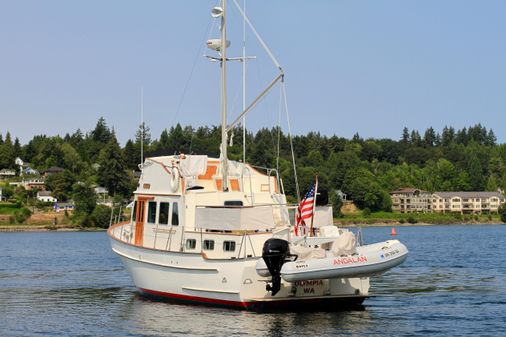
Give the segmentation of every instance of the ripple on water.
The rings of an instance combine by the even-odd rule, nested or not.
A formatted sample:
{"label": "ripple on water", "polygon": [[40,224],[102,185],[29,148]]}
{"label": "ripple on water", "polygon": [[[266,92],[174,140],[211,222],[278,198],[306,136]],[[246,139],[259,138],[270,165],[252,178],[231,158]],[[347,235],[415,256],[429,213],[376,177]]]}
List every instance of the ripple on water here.
{"label": "ripple on water", "polygon": [[[491,251],[489,246],[490,238],[506,237],[506,226],[458,227],[404,227],[397,237],[410,248],[410,256],[402,266],[371,280],[371,294],[376,296],[365,301],[365,309],[339,312],[263,314],[213,308],[178,305],[148,300],[138,295],[129,276],[117,257],[112,253],[105,233],[40,233],[0,234],[0,246],[5,254],[0,254],[0,335],[7,336],[258,336],[330,336],[341,335],[422,336],[433,334],[450,336],[459,335],[506,335],[506,270],[499,244],[496,251]],[[362,231],[369,242],[387,239],[388,231],[383,228],[367,228]]]}

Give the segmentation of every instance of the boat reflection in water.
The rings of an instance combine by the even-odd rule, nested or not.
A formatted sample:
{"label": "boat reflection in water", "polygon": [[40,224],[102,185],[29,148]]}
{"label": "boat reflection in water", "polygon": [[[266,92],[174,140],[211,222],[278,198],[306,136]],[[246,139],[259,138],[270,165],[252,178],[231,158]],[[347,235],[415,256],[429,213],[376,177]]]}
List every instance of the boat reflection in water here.
{"label": "boat reflection in water", "polygon": [[[174,305],[168,305],[164,302],[154,301],[137,294],[126,306],[122,312],[120,319],[132,326],[122,330],[133,335],[139,334],[145,336],[171,335],[208,336],[234,336],[247,334],[249,336],[285,336],[292,335],[296,332],[300,335],[319,335],[323,332],[333,332],[337,334],[360,335],[371,330],[373,321],[368,311],[363,307],[356,310],[333,312],[302,312],[294,313],[290,312],[281,314],[267,313],[259,315],[248,311],[226,310],[218,308],[202,306]],[[188,318],[191,314],[194,318],[194,324],[189,324]]]}

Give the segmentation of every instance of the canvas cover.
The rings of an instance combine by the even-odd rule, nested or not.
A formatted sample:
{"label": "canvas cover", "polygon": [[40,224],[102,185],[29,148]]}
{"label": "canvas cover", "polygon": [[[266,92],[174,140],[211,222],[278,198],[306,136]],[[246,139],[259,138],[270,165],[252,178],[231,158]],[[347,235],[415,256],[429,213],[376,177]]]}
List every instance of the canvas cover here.
{"label": "canvas cover", "polygon": [[180,167],[181,173],[184,177],[188,177],[202,175],[206,174],[207,166],[207,162],[208,156],[204,155],[188,155],[185,159],[180,161]]}
{"label": "canvas cover", "polygon": [[255,207],[198,207],[196,210],[195,228],[218,230],[267,230],[276,227],[276,223],[278,216],[275,216],[275,212],[279,212],[279,206],[259,206]]}
{"label": "canvas cover", "polygon": [[314,218],[313,223],[313,227],[318,228],[324,226],[333,225],[333,218],[332,207],[330,206],[317,206],[315,210]]}
{"label": "canvas cover", "polygon": [[290,253],[296,255],[298,260],[318,259],[325,258],[326,256],[325,250],[321,248],[306,247],[304,246],[294,245],[290,247]]}
{"label": "canvas cover", "polygon": [[333,243],[331,249],[335,256],[347,255],[351,255],[356,253],[356,240],[355,236],[352,232],[346,231],[341,234]]}

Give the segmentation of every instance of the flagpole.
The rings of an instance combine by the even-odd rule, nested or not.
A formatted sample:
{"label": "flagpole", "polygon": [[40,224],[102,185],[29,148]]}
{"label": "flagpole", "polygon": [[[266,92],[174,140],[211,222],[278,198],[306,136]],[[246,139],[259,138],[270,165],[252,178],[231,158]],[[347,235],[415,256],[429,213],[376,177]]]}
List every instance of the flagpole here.
{"label": "flagpole", "polygon": [[317,196],[318,184],[318,175],[316,175],[315,180],[315,188],[313,204],[313,209],[312,213],[311,222],[310,228],[309,235],[311,238],[313,235],[313,225],[315,212]]}

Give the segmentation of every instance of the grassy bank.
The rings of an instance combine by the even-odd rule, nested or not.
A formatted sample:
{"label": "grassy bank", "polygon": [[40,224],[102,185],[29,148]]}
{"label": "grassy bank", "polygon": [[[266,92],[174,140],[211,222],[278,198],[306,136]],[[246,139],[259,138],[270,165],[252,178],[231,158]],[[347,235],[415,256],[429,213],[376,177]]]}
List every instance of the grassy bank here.
{"label": "grassy bank", "polygon": [[417,213],[405,214],[389,212],[376,212],[368,215],[361,213],[344,215],[343,217],[335,219],[335,223],[343,226],[362,225],[374,225],[383,224],[387,225],[391,224],[400,225],[433,224],[497,224],[502,223],[498,214],[476,214],[444,213]]}

